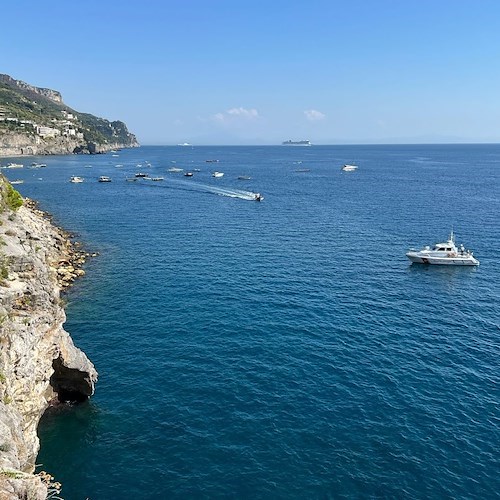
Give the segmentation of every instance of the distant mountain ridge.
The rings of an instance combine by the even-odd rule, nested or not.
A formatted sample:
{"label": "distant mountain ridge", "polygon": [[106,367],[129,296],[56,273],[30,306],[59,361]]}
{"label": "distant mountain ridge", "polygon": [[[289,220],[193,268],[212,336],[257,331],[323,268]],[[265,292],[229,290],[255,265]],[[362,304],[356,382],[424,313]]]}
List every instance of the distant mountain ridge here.
{"label": "distant mountain ridge", "polygon": [[114,149],[139,146],[135,136],[129,132],[125,123],[97,117],[91,114],[78,112],[66,105],[63,101],[61,93],[55,90],[34,86],[5,74],[0,74],[0,155],[6,156],[44,154],[101,153]]}
{"label": "distant mountain ridge", "polygon": [[8,75],[4,74],[0,74],[0,83],[4,83],[11,87],[16,87],[23,90],[27,92],[32,92],[41,95],[50,99],[58,103],[62,103],[62,96],[60,92],[52,90],[52,89],[36,87],[26,83],[20,80],[16,80]]}

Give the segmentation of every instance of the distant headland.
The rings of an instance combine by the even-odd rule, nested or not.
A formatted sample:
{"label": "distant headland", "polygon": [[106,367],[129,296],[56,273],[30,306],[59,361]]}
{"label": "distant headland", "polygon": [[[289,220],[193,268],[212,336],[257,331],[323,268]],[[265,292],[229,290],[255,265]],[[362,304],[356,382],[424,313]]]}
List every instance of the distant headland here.
{"label": "distant headland", "polygon": [[77,112],[64,103],[60,92],[50,89],[33,86],[20,80],[16,80],[5,74],[0,74],[0,156],[71,154],[91,154],[104,153],[113,149],[135,147],[139,146],[135,135],[129,132],[125,123],[118,121],[111,121],[86,113]]}

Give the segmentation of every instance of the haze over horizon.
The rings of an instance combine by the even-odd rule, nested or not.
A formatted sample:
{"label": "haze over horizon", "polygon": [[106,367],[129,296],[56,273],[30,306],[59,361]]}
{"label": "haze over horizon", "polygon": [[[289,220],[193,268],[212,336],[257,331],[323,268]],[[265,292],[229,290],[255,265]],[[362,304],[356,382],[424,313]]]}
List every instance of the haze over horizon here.
{"label": "haze over horizon", "polygon": [[151,1],[147,3],[88,0],[83,6],[56,0],[49,5],[27,0],[4,4],[1,72],[33,85],[61,91],[65,103],[74,109],[112,120],[123,120],[142,145],[197,144],[279,144],[286,139],[307,139],[316,144],[438,143],[443,142],[498,142],[500,137],[500,70],[498,66],[500,3],[488,0],[477,3],[461,0],[402,2],[384,0],[374,3],[356,0],[347,4],[338,1],[212,2]]}

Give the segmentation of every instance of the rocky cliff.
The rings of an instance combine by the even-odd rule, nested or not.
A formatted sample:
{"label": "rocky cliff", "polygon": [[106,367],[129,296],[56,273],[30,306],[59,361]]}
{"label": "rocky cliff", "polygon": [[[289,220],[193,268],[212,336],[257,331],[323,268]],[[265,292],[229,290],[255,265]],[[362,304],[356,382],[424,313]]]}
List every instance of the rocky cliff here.
{"label": "rocky cliff", "polygon": [[37,87],[13,78],[8,75],[0,74],[0,156],[67,154],[92,154],[104,152],[119,148],[138,147],[138,143],[135,136],[129,132],[125,124],[120,121],[111,121],[86,113],[77,112],[64,103],[60,92],[50,89]]}
{"label": "rocky cliff", "polygon": [[57,492],[58,486],[47,473],[34,474],[35,462],[39,447],[37,428],[41,416],[51,403],[83,400],[93,395],[97,374],[95,368],[82,351],[75,347],[70,336],[64,329],[65,313],[61,303],[60,289],[79,273],[72,264],[74,250],[66,235],[58,229],[31,203],[24,201],[3,176],[0,176],[0,499],[34,498],[40,499]]}
{"label": "rocky cliff", "polygon": [[71,137],[61,136],[44,139],[32,135],[11,131],[0,131],[0,157],[35,155],[53,155],[76,154],[98,154],[132,146],[126,146],[120,142],[112,142],[104,144],[91,142],[85,142]]}
{"label": "rocky cliff", "polygon": [[26,91],[33,94],[37,94],[52,100],[57,103],[62,103],[62,96],[60,92],[51,89],[36,87],[19,80],[14,79],[8,75],[0,74],[0,82],[12,87],[17,87]]}

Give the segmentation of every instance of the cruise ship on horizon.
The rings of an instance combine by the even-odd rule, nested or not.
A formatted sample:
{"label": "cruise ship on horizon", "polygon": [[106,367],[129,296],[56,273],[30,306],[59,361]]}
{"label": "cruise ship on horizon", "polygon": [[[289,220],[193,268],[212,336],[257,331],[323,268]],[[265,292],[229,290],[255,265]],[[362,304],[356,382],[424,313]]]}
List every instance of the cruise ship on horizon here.
{"label": "cruise ship on horizon", "polygon": [[311,146],[311,142],[308,140],[303,140],[297,141],[287,140],[282,143],[282,145],[304,146]]}

